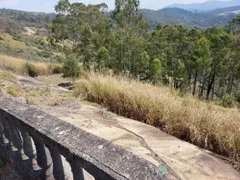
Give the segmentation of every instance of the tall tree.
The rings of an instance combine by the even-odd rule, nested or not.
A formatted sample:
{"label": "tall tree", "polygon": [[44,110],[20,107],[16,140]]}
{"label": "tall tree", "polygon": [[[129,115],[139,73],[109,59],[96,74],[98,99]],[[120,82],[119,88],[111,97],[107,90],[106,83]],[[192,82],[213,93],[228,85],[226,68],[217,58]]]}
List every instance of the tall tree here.
{"label": "tall tree", "polygon": [[[198,80],[199,75],[201,77],[200,82],[203,83],[205,78],[205,73],[209,73],[211,64],[212,64],[212,60],[210,52],[210,43],[206,38],[202,37],[198,42],[195,49],[194,56],[194,68],[195,72],[194,76],[193,93],[192,91],[193,96],[194,96],[196,92],[196,88]],[[204,86],[202,83],[201,85],[202,89]]]}
{"label": "tall tree", "polygon": [[83,61],[84,66],[86,69],[90,69],[90,64],[96,59],[94,57],[100,46],[104,45],[107,40],[105,36],[110,30],[110,21],[104,14],[105,9],[106,11],[107,5],[105,4],[91,5],[87,5],[87,6],[82,3],[70,3],[69,0],[60,0],[55,7],[55,9],[58,14],[53,20],[49,27],[51,34],[49,35],[49,39],[52,45],[57,45],[67,54],[71,53],[75,53],[79,59]]}

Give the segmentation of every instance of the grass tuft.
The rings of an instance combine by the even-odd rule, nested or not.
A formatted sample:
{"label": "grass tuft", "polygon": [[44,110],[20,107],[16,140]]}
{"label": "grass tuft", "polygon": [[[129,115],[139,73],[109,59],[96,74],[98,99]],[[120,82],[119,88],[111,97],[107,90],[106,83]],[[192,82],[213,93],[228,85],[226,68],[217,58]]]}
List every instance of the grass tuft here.
{"label": "grass tuft", "polygon": [[0,81],[4,81],[15,82],[17,81],[17,79],[12,73],[5,71],[0,71]]}

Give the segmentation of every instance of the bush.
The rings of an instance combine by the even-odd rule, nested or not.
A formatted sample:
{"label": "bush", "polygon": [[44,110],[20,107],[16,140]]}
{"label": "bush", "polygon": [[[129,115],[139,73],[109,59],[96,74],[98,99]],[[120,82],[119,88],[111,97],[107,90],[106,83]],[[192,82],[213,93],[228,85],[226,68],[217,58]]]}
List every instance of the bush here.
{"label": "bush", "polygon": [[58,74],[62,73],[62,67],[60,65],[56,64],[49,64],[48,66],[48,70],[53,74]]}
{"label": "bush", "polygon": [[225,94],[222,98],[222,105],[225,107],[229,108],[234,107],[235,103],[235,98],[232,96],[228,94]]}
{"label": "bush", "polygon": [[21,36],[19,35],[14,35],[13,38],[13,40],[17,41],[21,41]]}
{"label": "bush", "polygon": [[46,58],[49,58],[53,56],[53,53],[45,51],[42,51],[37,53],[40,57]]}
{"label": "bush", "polygon": [[14,97],[18,97],[22,96],[24,92],[23,91],[19,86],[11,86],[7,87],[7,92],[10,96]]}
{"label": "bush", "polygon": [[28,62],[25,64],[25,66],[27,74],[31,77],[37,77],[38,75],[38,73],[36,67],[32,64]]}
{"label": "bush", "polygon": [[57,62],[62,63],[65,61],[65,58],[61,57],[63,56],[56,55],[54,58]]}
{"label": "bush", "polygon": [[80,69],[79,64],[74,55],[69,55],[71,56],[68,56],[66,61],[65,62],[63,66],[63,77],[71,77],[75,78],[80,76]]}
{"label": "bush", "polygon": [[239,103],[240,103],[240,91],[238,91],[233,95],[235,96],[235,100]]}

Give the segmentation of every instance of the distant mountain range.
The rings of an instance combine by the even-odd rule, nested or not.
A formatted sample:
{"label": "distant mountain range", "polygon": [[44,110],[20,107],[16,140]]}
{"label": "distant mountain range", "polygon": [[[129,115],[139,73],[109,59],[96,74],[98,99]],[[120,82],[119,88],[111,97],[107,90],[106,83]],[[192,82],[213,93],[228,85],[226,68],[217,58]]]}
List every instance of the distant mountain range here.
{"label": "distant mountain range", "polygon": [[167,7],[168,8],[179,8],[192,11],[207,11],[216,9],[229,7],[234,6],[240,6],[240,0],[230,0],[226,1],[214,0],[210,0],[202,3],[182,4],[174,4]]}
{"label": "distant mountain range", "polygon": [[[205,29],[214,25],[219,26],[225,26],[235,17],[240,14],[240,5],[231,7],[217,9],[209,11],[205,11],[197,12],[182,9],[178,8],[165,8],[157,11],[148,9],[141,9],[143,16],[149,23],[149,29],[152,30],[160,23],[163,25],[170,24],[174,25],[178,24],[182,24],[187,26],[190,28],[196,27],[201,29]],[[32,27],[41,28],[46,26],[56,14],[52,13],[50,14],[33,12],[29,12],[7,9],[0,9],[0,32],[4,30],[10,26],[16,30],[21,30],[25,27]],[[110,13],[108,12],[106,15]]]}
{"label": "distant mountain range", "polygon": [[146,9],[142,9],[143,16],[149,23],[149,29],[153,29],[160,23],[163,25],[167,24],[171,24],[175,25],[178,24],[182,24],[187,26],[190,28],[196,27],[202,29],[208,28],[208,27],[216,25],[217,26],[225,26],[235,17],[240,14],[240,6],[233,6],[235,7],[230,7],[218,9],[213,10],[204,12],[195,12],[182,9],[178,8],[165,8],[157,11]]}

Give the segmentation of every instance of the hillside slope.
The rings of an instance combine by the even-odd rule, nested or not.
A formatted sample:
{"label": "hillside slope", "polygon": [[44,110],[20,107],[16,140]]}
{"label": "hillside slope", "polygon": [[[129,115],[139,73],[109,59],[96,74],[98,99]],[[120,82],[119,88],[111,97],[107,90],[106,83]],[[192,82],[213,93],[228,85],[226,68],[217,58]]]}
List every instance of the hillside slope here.
{"label": "hillside slope", "polygon": [[43,13],[31,12],[27,12],[18,10],[6,9],[0,9],[0,31],[6,30],[6,28],[10,28],[12,27],[16,29],[17,30],[23,30],[23,28],[27,26],[27,27],[32,26],[30,27],[42,28],[46,27],[46,24],[50,22],[51,19],[55,17],[55,14],[51,13],[52,14]]}
{"label": "hillside slope", "polygon": [[[226,8],[218,9],[206,12],[194,12],[178,8],[165,8],[157,11],[148,9],[141,9],[143,16],[149,23],[149,28],[152,30],[160,23],[164,25],[167,24],[174,24],[172,25],[180,24],[184,24],[190,28],[197,27],[201,29],[204,29],[214,25],[223,26],[227,25],[229,21],[235,17],[236,15],[240,14],[240,5]],[[0,32],[4,31],[8,31],[10,29],[14,29],[14,31],[18,32],[24,31],[24,27],[35,27],[39,29],[42,28],[46,28],[46,24],[47,24],[57,15],[53,13],[49,14],[45,13],[29,12],[7,9],[0,9]]]}
{"label": "hillside slope", "polygon": [[150,30],[151,29],[155,29],[156,25],[160,23],[164,25],[167,24],[172,24],[174,25],[179,24],[183,24],[189,27],[190,28],[196,27],[202,29],[204,29],[214,25],[219,26],[226,26],[229,22],[230,21],[239,14],[240,14],[240,6],[233,6],[235,7],[231,7],[220,9],[215,10],[207,12],[193,12],[178,8],[165,8],[157,11],[146,9],[142,9],[143,16],[149,23]]}
{"label": "hillside slope", "polygon": [[224,8],[234,6],[238,6],[240,5],[240,1],[238,0],[225,1],[215,0],[210,0],[202,3],[198,3],[184,4],[179,4],[179,3],[168,6],[169,8],[171,7],[180,8],[192,11],[207,11],[216,9],[220,8]]}

